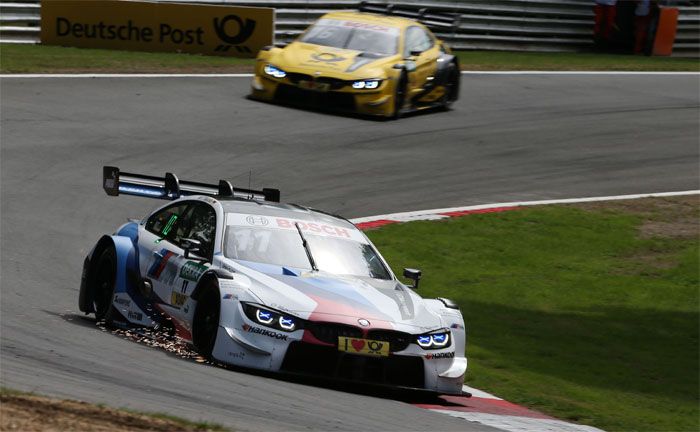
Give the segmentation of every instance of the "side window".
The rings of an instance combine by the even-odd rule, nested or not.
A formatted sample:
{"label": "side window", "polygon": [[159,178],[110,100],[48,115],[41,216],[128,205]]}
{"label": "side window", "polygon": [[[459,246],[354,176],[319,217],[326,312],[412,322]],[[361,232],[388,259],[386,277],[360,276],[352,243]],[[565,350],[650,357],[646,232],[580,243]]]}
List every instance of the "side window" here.
{"label": "side window", "polygon": [[171,206],[165,208],[156,213],[149,218],[146,223],[146,230],[162,238],[171,238],[174,232],[177,232],[181,223],[184,218],[184,214],[188,207],[188,203],[178,203],[178,204]]}
{"label": "side window", "polygon": [[201,241],[202,249],[197,255],[207,258],[212,256],[213,252],[213,248],[216,232],[216,215],[214,209],[206,203],[196,202],[188,211],[187,224],[184,224],[178,231],[178,237],[172,241],[177,242],[184,237]]}
{"label": "side window", "polygon": [[412,51],[418,51],[422,52],[430,49],[433,45],[433,40],[424,29],[416,26],[412,26],[407,29],[406,33],[405,56],[408,57]]}

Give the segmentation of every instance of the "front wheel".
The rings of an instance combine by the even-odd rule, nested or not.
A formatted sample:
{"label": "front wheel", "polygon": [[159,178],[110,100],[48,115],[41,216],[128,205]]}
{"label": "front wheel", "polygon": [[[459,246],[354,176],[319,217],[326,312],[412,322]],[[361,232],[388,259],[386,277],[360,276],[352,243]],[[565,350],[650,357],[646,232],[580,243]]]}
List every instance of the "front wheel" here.
{"label": "front wheel", "polygon": [[446,110],[450,108],[453,103],[458,99],[459,95],[460,73],[459,69],[455,63],[450,63],[450,64],[446,73],[447,78],[445,86],[445,93],[442,99],[442,107]]}
{"label": "front wheel", "polygon": [[200,354],[209,359],[211,359],[217,335],[219,324],[220,308],[219,291],[217,286],[213,283],[209,283],[198,297],[192,325],[192,341],[195,348]]}
{"label": "front wheel", "polygon": [[116,254],[113,248],[107,247],[100,255],[97,261],[93,300],[95,314],[97,321],[104,321],[106,325],[111,325],[116,311],[113,305],[113,301],[116,278]]}
{"label": "front wheel", "polygon": [[405,103],[407,84],[407,78],[405,73],[402,73],[396,85],[394,95],[394,110],[391,116],[392,119],[399,119],[401,116],[402,110]]}

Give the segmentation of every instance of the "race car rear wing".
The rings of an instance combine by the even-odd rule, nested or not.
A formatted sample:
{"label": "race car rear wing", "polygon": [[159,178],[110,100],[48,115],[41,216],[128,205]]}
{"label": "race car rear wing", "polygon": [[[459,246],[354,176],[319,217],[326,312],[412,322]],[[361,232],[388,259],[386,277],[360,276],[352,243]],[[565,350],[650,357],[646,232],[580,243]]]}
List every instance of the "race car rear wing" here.
{"label": "race car rear wing", "polygon": [[428,7],[419,4],[405,3],[384,3],[365,1],[361,1],[358,10],[361,12],[366,12],[384,15],[390,15],[412,19],[417,21],[436,31],[443,31],[450,30],[454,31],[459,28],[460,22],[461,14],[453,12],[449,5],[443,6],[439,5],[435,5]]}
{"label": "race car rear wing", "polygon": [[196,195],[205,195],[215,197],[232,197],[251,200],[261,200],[275,202],[280,202],[280,193],[278,189],[265,188],[261,190],[256,190],[233,187],[229,181],[219,180],[219,184],[211,184],[189,181],[179,180],[175,174],[166,173],[164,177],[160,177],[123,172],[119,168],[110,166],[103,166],[103,187],[108,196],[117,196],[121,194],[172,200],[185,196]]}

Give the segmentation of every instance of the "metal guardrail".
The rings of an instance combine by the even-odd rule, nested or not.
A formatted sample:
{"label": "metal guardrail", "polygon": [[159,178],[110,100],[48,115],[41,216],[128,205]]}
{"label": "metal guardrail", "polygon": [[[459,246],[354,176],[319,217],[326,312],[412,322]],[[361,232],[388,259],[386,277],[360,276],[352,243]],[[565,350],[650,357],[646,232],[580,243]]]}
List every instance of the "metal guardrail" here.
{"label": "metal guardrail", "polygon": [[8,1],[0,1],[0,42],[7,43],[38,43],[40,38],[40,2],[36,0],[12,0]]}
{"label": "metal guardrail", "polygon": [[[371,1],[372,4],[392,4],[395,10],[407,16],[416,16],[422,9],[425,14],[437,16],[454,15],[458,16],[453,25],[446,26],[444,21],[427,19],[428,26],[441,38],[457,50],[472,50],[477,49],[551,52],[558,51],[584,51],[592,48],[593,0],[463,0],[383,1]],[[277,42],[287,42],[293,40],[308,26],[324,13],[335,10],[358,10],[361,2],[357,0],[328,1],[324,0],[156,0],[160,1],[274,7],[276,11],[276,24],[275,35]],[[40,19],[39,0],[0,0],[0,41],[38,42]],[[700,57],[700,0],[660,0],[665,4],[678,7],[680,11],[676,41],[674,45],[674,56]]]}

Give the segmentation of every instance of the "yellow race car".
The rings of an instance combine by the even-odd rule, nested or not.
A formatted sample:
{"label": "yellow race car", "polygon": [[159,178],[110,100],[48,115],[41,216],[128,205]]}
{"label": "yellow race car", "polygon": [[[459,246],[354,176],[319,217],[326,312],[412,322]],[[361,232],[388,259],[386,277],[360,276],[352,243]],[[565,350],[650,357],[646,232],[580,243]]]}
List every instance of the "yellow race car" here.
{"label": "yellow race car", "polygon": [[406,112],[436,107],[448,108],[459,96],[460,71],[458,61],[446,44],[434,36],[424,25],[410,19],[359,12],[335,12],[324,15],[295,40],[284,48],[266,47],[257,56],[251,95],[254,99],[315,106],[330,109],[350,111],[362,114],[397,118]]}

